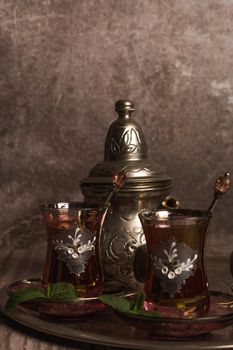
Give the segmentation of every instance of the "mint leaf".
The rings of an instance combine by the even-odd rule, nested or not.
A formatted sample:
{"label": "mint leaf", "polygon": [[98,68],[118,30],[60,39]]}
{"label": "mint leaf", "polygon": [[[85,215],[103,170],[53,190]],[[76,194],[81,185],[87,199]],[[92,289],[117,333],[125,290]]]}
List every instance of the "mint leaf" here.
{"label": "mint leaf", "polygon": [[144,303],[144,293],[142,292],[138,294],[137,294],[134,299],[130,304],[130,310],[135,312],[139,312],[143,307]]}
{"label": "mint leaf", "polygon": [[5,311],[6,313],[15,308],[19,304],[31,300],[38,298],[51,299],[53,298],[58,299],[71,299],[76,298],[79,296],[77,292],[75,287],[71,284],[66,282],[60,282],[56,283],[50,283],[47,289],[39,288],[34,288],[30,287],[19,289],[10,295],[8,300],[5,306]]}
{"label": "mint leaf", "polygon": [[40,298],[46,298],[46,293],[44,289],[40,288],[35,288],[30,287],[26,288],[20,289],[11,294],[5,306],[5,311],[6,313],[15,308],[17,304],[28,301],[33,299]]}
{"label": "mint leaf", "polygon": [[102,302],[122,312],[129,312],[130,310],[130,305],[129,301],[128,301],[122,297],[111,295],[106,294],[98,297]]}
{"label": "mint leaf", "polygon": [[47,290],[47,297],[50,298],[51,294],[51,283],[48,283]]}
{"label": "mint leaf", "polygon": [[74,285],[71,284],[66,282],[59,282],[57,283],[51,283],[48,285],[47,292],[47,296],[48,298],[63,299],[71,299],[76,298],[79,296]]}
{"label": "mint leaf", "polygon": [[141,316],[152,317],[157,317],[160,315],[159,312],[155,311],[148,311],[144,309],[144,301],[145,299],[144,292],[140,292],[142,293],[137,294],[134,299],[130,304],[130,312],[137,315]]}
{"label": "mint leaf", "polygon": [[138,294],[137,294],[134,299],[130,302],[122,297],[111,295],[106,294],[98,297],[102,302],[121,312],[134,314],[134,315],[150,317],[157,317],[160,315],[159,312],[155,311],[146,311],[143,306],[144,304],[144,293],[142,292]]}

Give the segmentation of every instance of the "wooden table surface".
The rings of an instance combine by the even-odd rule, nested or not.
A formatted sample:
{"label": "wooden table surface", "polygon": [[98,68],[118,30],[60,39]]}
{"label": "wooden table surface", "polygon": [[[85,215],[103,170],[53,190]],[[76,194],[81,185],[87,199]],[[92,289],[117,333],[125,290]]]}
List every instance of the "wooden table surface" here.
{"label": "wooden table surface", "polygon": [[[76,341],[71,341],[35,331],[19,324],[11,320],[2,314],[0,314],[0,349],[5,350],[19,349],[30,350],[57,350],[80,349],[110,349],[110,347],[106,347],[84,343],[80,343]],[[40,276],[42,271],[44,256],[44,252],[41,252],[41,247],[37,247],[37,243],[35,241],[33,245],[30,249],[2,249],[0,256],[0,286],[2,287],[17,279]],[[215,257],[207,260],[208,277],[210,284],[210,289],[225,291],[227,287],[233,280],[228,267],[228,260],[221,257]],[[233,347],[233,326],[232,328],[232,347],[228,345],[228,349]]]}

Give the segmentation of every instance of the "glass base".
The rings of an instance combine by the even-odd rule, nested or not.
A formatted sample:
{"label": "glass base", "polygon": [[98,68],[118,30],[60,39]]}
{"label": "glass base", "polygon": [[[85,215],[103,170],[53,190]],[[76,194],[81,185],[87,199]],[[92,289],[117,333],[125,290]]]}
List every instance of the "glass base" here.
{"label": "glass base", "polygon": [[103,294],[103,285],[99,285],[85,286],[79,285],[81,286],[76,286],[76,289],[79,296],[80,297],[88,298],[97,297],[102,294]]}
{"label": "glass base", "polygon": [[156,311],[168,317],[199,317],[203,316],[208,313],[210,304],[210,297],[196,296],[198,297],[187,299],[165,300],[160,302],[156,301],[152,301],[146,300],[144,302],[144,306],[145,310],[150,311]]}

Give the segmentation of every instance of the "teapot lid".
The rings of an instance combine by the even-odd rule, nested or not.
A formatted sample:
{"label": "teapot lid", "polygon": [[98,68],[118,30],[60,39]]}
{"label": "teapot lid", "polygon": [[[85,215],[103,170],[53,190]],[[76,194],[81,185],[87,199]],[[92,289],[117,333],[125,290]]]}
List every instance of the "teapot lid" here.
{"label": "teapot lid", "polygon": [[118,118],[110,126],[106,138],[105,143],[104,160],[95,165],[91,170],[88,177],[81,181],[81,187],[91,186],[102,187],[109,186],[112,182],[112,176],[122,171],[126,172],[127,176],[127,180],[126,183],[120,192],[137,191],[168,191],[172,186],[172,178],[163,172],[158,165],[148,160],[148,150],[143,132],[139,124],[132,118],[132,114],[134,111],[134,104],[129,100],[118,100],[115,104],[115,109],[118,114]]}

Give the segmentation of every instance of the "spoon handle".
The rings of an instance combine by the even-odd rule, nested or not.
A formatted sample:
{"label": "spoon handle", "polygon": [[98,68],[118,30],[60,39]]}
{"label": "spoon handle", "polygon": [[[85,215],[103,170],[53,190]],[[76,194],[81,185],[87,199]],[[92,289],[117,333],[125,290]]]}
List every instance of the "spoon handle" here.
{"label": "spoon handle", "polygon": [[123,172],[119,172],[116,176],[115,174],[112,179],[113,185],[113,186],[109,192],[104,203],[104,207],[108,207],[110,203],[110,201],[114,193],[115,193],[122,187],[123,187],[127,179],[126,173],[122,171]]}
{"label": "spoon handle", "polygon": [[229,173],[225,173],[224,176],[221,176],[217,178],[214,186],[214,198],[208,209],[208,211],[211,215],[212,214],[219,200],[222,196],[224,194],[229,190],[230,186],[230,175]]}

